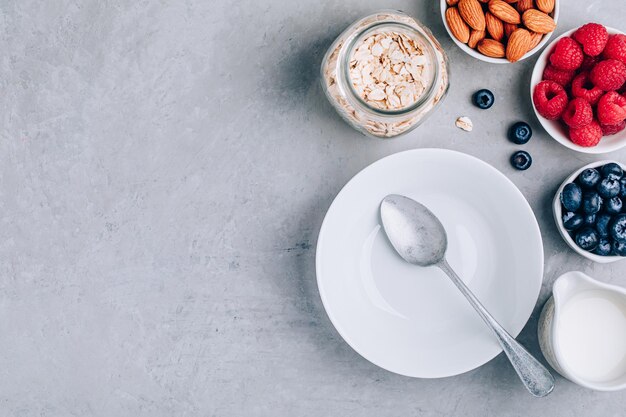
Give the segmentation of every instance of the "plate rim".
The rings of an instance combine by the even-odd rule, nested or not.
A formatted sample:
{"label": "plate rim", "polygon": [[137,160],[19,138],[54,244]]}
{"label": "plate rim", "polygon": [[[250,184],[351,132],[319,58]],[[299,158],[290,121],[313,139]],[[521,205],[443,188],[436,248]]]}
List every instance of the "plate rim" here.
{"label": "plate rim", "polygon": [[418,148],[397,152],[378,159],[368,165],[359,171],[347,181],[334,198],[326,212],[318,233],[315,258],[316,280],[320,297],[327,316],[341,337],[356,353],[369,362],[390,372],[412,378],[431,379],[445,378],[460,375],[478,368],[495,358],[503,351],[499,345],[494,354],[487,357],[485,361],[454,372],[442,372],[436,373],[432,372],[428,375],[414,375],[396,370],[389,369],[361,352],[348,338],[345,331],[331,311],[328,299],[321,283],[321,262],[320,253],[324,241],[323,237],[327,228],[329,214],[350,185],[367,171],[391,159],[410,154],[430,153],[448,155],[454,154],[468,159],[490,170],[496,175],[502,177],[505,181],[524,202],[523,209],[529,214],[532,221],[532,231],[538,239],[539,247],[538,253],[539,273],[539,279],[535,283],[533,302],[527,314],[527,318],[523,322],[518,330],[509,333],[515,338],[521,333],[531,317],[538,300],[542,286],[545,270],[545,258],[543,240],[537,219],[532,208],[521,191],[506,175],[490,164],[475,156],[459,151],[443,148]]}

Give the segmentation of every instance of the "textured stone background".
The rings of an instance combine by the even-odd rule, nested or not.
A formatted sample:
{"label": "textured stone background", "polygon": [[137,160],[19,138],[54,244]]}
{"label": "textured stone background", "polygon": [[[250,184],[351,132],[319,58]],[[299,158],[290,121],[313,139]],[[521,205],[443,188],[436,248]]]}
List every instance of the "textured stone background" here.
{"label": "textured stone background", "polygon": [[[316,238],[324,213],[338,190],[358,171],[382,156],[417,147],[442,147],[464,151],[495,165],[518,185],[531,204],[542,227],[546,258],[545,282],[537,307],[520,339],[537,353],[536,316],[558,274],[577,268],[608,282],[626,285],[626,264],[594,265],[569,250],[558,235],[551,218],[550,201],[559,182],[576,167],[603,158],[574,153],[555,142],[540,129],[529,105],[527,86],[534,58],[515,65],[489,66],[462,53],[445,34],[436,5],[428,1],[286,1],[27,0],[0,2],[0,231],[0,416],[402,416],[623,416],[626,403],[624,394],[595,393],[558,378],[556,391],[547,399],[530,399],[502,355],[474,372],[442,380],[408,379],[377,368],[351,350],[332,327],[322,307],[315,282],[314,261]],[[358,17],[382,7],[403,9],[428,24],[449,53],[453,71],[451,92],[441,108],[420,128],[402,139],[387,141],[365,139],[340,120],[325,99],[317,81],[321,57],[335,36]],[[624,0],[564,0],[558,33],[593,19],[624,30]],[[537,132],[528,147],[536,162],[525,174],[511,170],[507,158],[516,147],[503,138],[508,124],[519,119],[529,120]],[[485,86],[497,94],[496,106],[486,113],[470,106],[470,93]],[[476,130],[466,133],[454,128],[454,119],[463,113],[473,118]]]}

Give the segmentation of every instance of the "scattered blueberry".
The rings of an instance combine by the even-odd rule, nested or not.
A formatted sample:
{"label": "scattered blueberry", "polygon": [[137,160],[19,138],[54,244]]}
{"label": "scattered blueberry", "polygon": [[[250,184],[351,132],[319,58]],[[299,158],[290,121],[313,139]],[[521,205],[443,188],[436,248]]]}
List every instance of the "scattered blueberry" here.
{"label": "scattered blueberry", "polygon": [[605,209],[606,212],[612,214],[619,214],[621,210],[623,205],[622,200],[618,197],[613,197],[613,198],[606,200]]}
{"label": "scattered blueberry", "polygon": [[610,178],[603,178],[597,186],[597,190],[601,197],[606,198],[610,198],[614,197],[618,195],[620,191],[620,184],[618,180]]}
{"label": "scattered blueberry", "polygon": [[600,238],[598,245],[594,251],[597,255],[603,256],[607,256],[611,254],[612,248],[611,242],[606,238]]}
{"label": "scattered blueberry", "polygon": [[601,173],[604,178],[608,178],[617,180],[621,179],[624,173],[620,165],[616,163],[611,162],[601,167]]}
{"label": "scattered blueberry", "polygon": [[569,231],[573,231],[579,228],[583,224],[584,220],[582,215],[573,212],[569,212],[562,216],[564,228]]}
{"label": "scattered blueberry", "polygon": [[626,256],[626,243],[621,242],[617,241],[613,241],[612,247],[613,251],[614,254],[620,256]]}
{"label": "scattered blueberry", "polygon": [[585,250],[589,251],[593,251],[597,247],[599,239],[597,232],[593,228],[589,227],[585,227],[577,232],[575,236],[575,241],[578,246]]}
{"label": "scattered blueberry", "polygon": [[611,221],[612,217],[612,216],[608,214],[603,213],[596,216],[596,229],[600,237],[608,237],[609,235],[609,225]]}
{"label": "scattered blueberry", "polygon": [[532,163],[532,159],[529,153],[525,151],[516,151],[511,157],[510,161],[513,167],[519,170],[525,170],[530,167]]}
{"label": "scattered blueberry", "polygon": [[596,214],[587,214],[583,216],[583,218],[584,224],[588,226],[595,226],[596,220]]}
{"label": "scattered blueberry", "polygon": [[568,183],[564,188],[562,192],[560,197],[562,205],[566,210],[574,212],[579,209],[582,201],[582,191],[579,185],[572,183]]}
{"label": "scattered blueberry", "polygon": [[492,92],[486,89],[481,89],[474,93],[473,97],[473,101],[476,106],[482,109],[487,109],[491,107],[495,102],[495,98]]}
{"label": "scattered blueberry", "polygon": [[610,225],[609,229],[611,237],[615,240],[621,242],[626,243],[626,214],[621,214],[623,215],[618,215],[614,217]]}
{"label": "scattered blueberry", "polygon": [[516,144],[526,144],[530,139],[532,135],[532,130],[530,126],[525,122],[517,122],[510,127],[508,132],[508,136],[511,141]]}
{"label": "scattered blueberry", "polygon": [[594,214],[600,211],[602,207],[603,201],[599,194],[595,191],[591,191],[583,194],[583,198],[582,207],[584,213],[589,214]]}
{"label": "scattered blueberry", "polygon": [[601,175],[596,169],[592,168],[588,168],[583,171],[579,175],[577,179],[581,187],[590,189],[595,187],[599,183],[601,179]]}

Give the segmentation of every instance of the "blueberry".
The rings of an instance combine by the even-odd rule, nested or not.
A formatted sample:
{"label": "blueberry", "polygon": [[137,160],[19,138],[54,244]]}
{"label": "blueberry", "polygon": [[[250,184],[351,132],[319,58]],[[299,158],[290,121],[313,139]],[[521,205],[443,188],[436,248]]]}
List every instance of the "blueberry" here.
{"label": "blueberry", "polygon": [[594,214],[600,211],[604,202],[598,193],[594,191],[589,191],[591,192],[584,193],[583,198],[582,204],[583,212],[587,214]]}
{"label": "blueberry", "polygon": [[575,212],[580,208],[582,200],[582,191],[579,185],[572,183],[568,183],[564,188],[562,192],[560,197],[562,205],[566,210]]}
{"label": "blueberry", "polygon": [[620,192],[619,196],[623,198],[625,198],[626,196],[626,177],[622,177],[620,180]]}
{"label": "blueberry", "polygon": [[577,179],[581,187],[590,189],[595,187],[599,183],[601,179],[601,175],[596,169],[592,168],[587,168],[580,173]]}
{"label": "blueberry", "polygon": [[476,106],[482,109],[487,109],[491,107],[495,102],[495,98],[492,92],[486,89],[481,89],[474,93],[473,97],[473,101]]}
{"label": "blueberry", "polygon": [[612,214],[619,214],[622,208],[622,200],[618,197],[614,197],[606,201],[605,208],[605,212]]}
{"label": "blueberry", "polygon": [[599,239],[597,232],[593,228],[589,227],[585,227],[579,231],[575,236],[575,241],[578,246],[585,250],[589,251],[593,251],[597,247]]}
{"label": "blueberry", "polygon": [[623,171],[619,164],[611,162],[602,166],[600,170],[603,177],[605,178],[609,178],[618,180],[622,178],[623,174]]}
{"label": "blueberry", "polygon": [[612,247],[611,243],[608,239],[604,238],[600,238],[598,245],[594,251],[595,254],[602,256],[606,256],[610,255],[612,251]]}
{"label": "blueberry", "polygon": [[576,213],[570,212],[566,212],[562,217],[563,225],[566,230],[571,231],[578,229],[583,224],[584,220],[582,215]]}
{"label": "blueberry", "polygon": [[618,215],[614,217],[609,227],[610,234],[613,239],[619,242],[626,243],[626,214],[621,214],[623,215]]}
{"label": "blueberry", "polygon": [[618,195],[620,191],[620,184],[618,180],[610,178],[603,178],[597,186],[597,190],[601,197],[607,198],[611,198]]}
{"label": "blueberry", "polygon": [[530,139],[532,135],[532,129],[527,123],[523,122],[517,122],[510,127],[508,132],[508,136],[511,141],[516,144],[526,144]]}
{"label": "blueberry", "polygon": [[519,170],[525,170],[530,167],[532,163],[532,159],[529,153],[524,151],[516,151],[511,157],[510,161],[513,167]]}
{"label": "blueberry", "polygon": [[600,237],[608,237],[609,235],[609,225],[612,219],[612,216],[608,214],[603,213],[596,216],[596,229]]}
{"label": "blueberry", "polygon": [[626,243],[615,241],[613,241],[612,245],[613,253],[614,255],[621,256],[626,256]]}
{"label": "blueberry", "polygon": [[595,226],[596,220],[596,214],[585,214],[583,217],[583,221],[586,226]]}

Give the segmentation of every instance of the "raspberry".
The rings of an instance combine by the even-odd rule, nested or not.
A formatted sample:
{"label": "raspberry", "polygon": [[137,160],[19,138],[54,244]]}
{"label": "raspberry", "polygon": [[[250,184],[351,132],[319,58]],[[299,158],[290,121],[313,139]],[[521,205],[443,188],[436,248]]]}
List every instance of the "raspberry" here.
{"label": "raspberry", "polygon": [[598,56],[594,56],[584,55],[583,61],[580,68],[581,71],[589,71],[600,61],[600,57]]}
{"label": "raspberry", "polygon": [[548,119],[553,120],[557,120],[564,110],[568,103],[568,97],[563,87],[559,84],[553,81],[542,81],[534,88],[533,98],[533,102],[539,114]]}
{"label": "raspberry", "polygon": [[575,70],[581,66],[583,59],[583,53],[579,44],[573,39],[568,37],[564,37],[557,42],[553,52],[550,56],[550,61],[556,68],[564,70]]}
{"label": "raspberry", "polygon": [[626,35],[622,34],[615,34],[610,36],[603,52],[603,57],[609,59],[615,59],[620,61],[626,65]]}
{"label": "raspberry", "polygon": [[573,33],[572,38],[582,44],[585,54],[592,56],[596,56],[602,53],[608,40],[608,33],[606,29],[603,25],[595,23],[589,23],[582,26]]}
{"label": "raspberry", "polygon": [[604,92],[604,91],[593,85],[589,79],[589,72],[582,72],[576,76],[572,82],[572,96],[577,97],[583,98],[589,102],[593,107],[598,101]]}
{"label": "raspberry", "polygon": [[598,102],[597,111],[599,123],[611,125],[620,123],[626,119],[626,98],[621,96],[616,92],[612,91],[605,94]]}
{"label": "raspberry", "polygon": [[601,139],[602,135],[602,131],[599,124],[594,120],[585,126],[578,128],[570,128],[569,133],[570,140],[574,143],[580,146],[585,147],[592,147],[598,144]]}
{"label": "raspberry", "polygon": [[626,65],[620,61],[613,59],[607,59],[599,62],[590,72],[590,79],[593,84],[605,91],[619,90],[626,80]]}
{"label": "raspberry", "polygon": [[582,98],[576,98],[569,102],[569,103],[562,115],[563,121],[571,128],[579,128],[588,124],[593,120],[593,111],[589,102]]}
{"label": "raspberry", "polygon": [[626,127],[626,121],[621,121],[623,122],[611,125],[601,124],[600,126],[602,130],[603,134],[603,136],[613,135],[620,132],[621,131]]}
{"label": "raspberry", "polygon": [[543,80],[550,80],[556,82],[561,85],[564,86],[568,85],[574,77],[575,73],[574,71],[562,70],[556,68],[552,65],[548,64],[544,70],[543,75]]}

